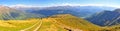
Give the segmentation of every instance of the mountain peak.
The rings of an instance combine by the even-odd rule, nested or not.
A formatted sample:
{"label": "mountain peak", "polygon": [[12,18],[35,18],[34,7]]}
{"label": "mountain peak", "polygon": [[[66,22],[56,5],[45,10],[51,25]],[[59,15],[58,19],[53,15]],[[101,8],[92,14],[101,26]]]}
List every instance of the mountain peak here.
{"label": "mountain peak", "polygon": [[9,8],[6,6],[0,5],[0,9],[3,8]]}
{"label": "mountain peak", "polygon": [[15,10],[6,6],[0,5],[0,13],[9,13],[11,10]]}

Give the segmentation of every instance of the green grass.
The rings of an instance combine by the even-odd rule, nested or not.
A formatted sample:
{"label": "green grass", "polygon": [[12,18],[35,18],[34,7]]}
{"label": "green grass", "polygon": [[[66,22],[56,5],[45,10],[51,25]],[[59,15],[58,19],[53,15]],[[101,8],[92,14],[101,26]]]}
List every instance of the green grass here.
{"label": "green grass", "polygon": [[64,25],[74,29],[78,29],[86,31],[92,31],[90,30],[95,31],[103,29],[99,26],[93,24],[83,19],[79,18],[76,17],[68,14],[64,14],[66,15],[57,15],[50,18],[54,18],[57,22],[58,23],[60,23]]}
{"label": "green grass", "polygon": [[65,29],[60,27],[55,23],[54,24],[53,19],[46,19],[46,18],[42,20],[43,22],[41,26],[38,31],[68,31],[66,30]]}
{"label": "green grass", "polygon": [[[39,31],[67,31],[69,30],[65,29],[65,27],[70,27],[71,30],[74,29],[72,30],[76,29],[86,31],[96,31],[101,30],[103,29],[99,26],[93,24],[83,19],[79,18],[76,17],[68,14],[64,15],[60,15],[52,16],[48,18],[43,18],[42,20],[43,22],[40,28],[39,27]],[[68,29],[69,29],[70,28],[68,28]]]}
{"label": "green grass", "polygon": [[25,31],[32,31],[36,29],[40,24],[42,21],[40,19],[35,25],[34,23],[35,26]]}
{"label": "green grass", "polygon": [[[0,21],[2,25],[0,26],[0,31],[18,31],[29,27],[33,25],[38,21],[34,20],[35,21],[28,20],[10,20],[6,21]],[[3,25],[7,25],[7,26],[2,26]],[[8,25],[6,24],[10,24]],[[11,26],[11,27],[10,28],[10,26]],[[13,26],[13,27],[12,28],[12,26]]]}
{"label": "green grass", "polygon": [[[26,20],[0,20],[0,31],[20,31],[20,30],[23,30],[27,28],[32,27],[33,28],[28,29],[24,31],[32,31],[35,30],[36,28],[39,27],[40,24],[41,24],[40,28],[37,31],[68,31],[68,30],[77,30],[78,31],[78,30],[82,30],[82,31],[120,31],[120,25],[114,25],[114,26],[106,26],[106,27],[100,27],[100,26],[95,25],[81,18],[78,18],[78,17],[73,16],[69,14],[63,14],[63,15],[61,14],[61,15],[55,15],[55,16],[52,16],[47,18],[43,18],[43,19],[36,18],[34,19],[33,17],[32,19],[26,19]],[[34,24],[35,26],[33,26]],[[42,22],[42,23],[41,23]],[[36,24],[36,25],[35,24]],[[33,27],[32,26],[33,26]]]}

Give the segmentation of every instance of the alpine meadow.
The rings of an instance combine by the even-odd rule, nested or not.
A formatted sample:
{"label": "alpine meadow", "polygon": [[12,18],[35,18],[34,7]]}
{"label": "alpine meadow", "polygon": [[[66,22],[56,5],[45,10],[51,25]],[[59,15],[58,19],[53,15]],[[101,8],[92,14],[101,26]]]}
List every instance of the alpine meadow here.
{"label": "alpine meadow", "polygon": [[0,31],[120,31],[120,5],[119,7],[120,3],[119,5],[120,1],[119,3],[120,0],[0,0]]}

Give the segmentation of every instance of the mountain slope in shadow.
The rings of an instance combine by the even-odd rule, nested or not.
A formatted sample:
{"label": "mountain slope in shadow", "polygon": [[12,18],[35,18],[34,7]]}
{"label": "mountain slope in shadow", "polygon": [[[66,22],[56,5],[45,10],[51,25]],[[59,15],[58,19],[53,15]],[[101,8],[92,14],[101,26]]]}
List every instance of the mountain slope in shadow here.
{"label": "mountain slope in shadow", "polygon": [[104,11],[100,13],[99,13],[87,18],[87,20],[95,24],[102,26],[108,26],[118,24],[120,23],[120,10],[118,9],[117,9],[113,11]]}

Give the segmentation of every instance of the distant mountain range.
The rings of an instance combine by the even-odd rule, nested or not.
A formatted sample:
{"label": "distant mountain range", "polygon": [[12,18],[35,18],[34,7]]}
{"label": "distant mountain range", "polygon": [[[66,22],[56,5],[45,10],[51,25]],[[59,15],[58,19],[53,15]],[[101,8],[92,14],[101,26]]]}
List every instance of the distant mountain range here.
{"label": "distant mountain range", "polygon": [[48,16],[59,14],[71,14],[75,16],[84,18],[89,16],[97,12],[100,12],[106,10],[112,10],[117,9],[113,7],[109,7],[99,6],[55,6],[53,7],[41,7],[43,8],[37,7],[30,7],[32,8],[24,7],[12,7],[18,10],[26,11],[28,13],[41,14],[47,17]]}
{"label": "distant mountain range", "polygon": [[27,13],[23,11],[12,8],[5,6],[0,6],[0,20],[9,20],[9,19],[13,20],[16,19],[14,20],[19,19],[24,19],[33,17],[37,17],[41,16],[44,17],[41,15],[34,14],[30,13]]}
{"label": "distant mountain range", "polygon": [[[114,30],[119,30],[118,28],[120,27],[118,26],[117,28],[116,27],[115,28],[107,28],[105,27],[105,28],[101,28],[101,26],[106,26],[106,25],[115,25],[115,24],[119,24],[120,23],[120,9],[117,9],[113,11],[104,11],[107,10],[107,9],[102,9],[101,8],[99,9],[99,8],[94,7],[93,8],[91,7],[91,9],[90,8],[88,8],[88,6],[86,6],[86,8],[81,8],[81,6],[75,6],[74,8],[73,6],[57,6],[57,7],[45,7],[45,8],[39,8],[39,7],[37,8],[35,7],[35,8],[18,8],[16,9],[16,8],[11,8],[6,6],[0,6],[0,20],[3,20],[3,21],[1,21],[1,23],[2,25],[0,27],[2,27],[1,30],[8,30],[11,31],[11,28],[13,28],[12,31],[13,31],[14,28],[16,30],[16,28],[18,28],[17,30],[19,30],[19,28],[18,27],[23,27],[24,28],[25,26],[20,26],[18,24],[22,24],[23,25],[24,24],[24,25],[29,25],[29,23],[34,22],[35,23],[35,26],[34,25],[33,26],[31,24],[32,28],[27,30],[31,30],[32,29],[33,30],[36,29],[36,28],[38,25],[40,26],[40,28],[38,28],[39,29],[39,31],[46,31],[46,30],[53,31],[53,30],[56,30],[56,31],[114,31]],[[37,18],[37,19],[29,19],[29,20],[23,20],[23,19],[28,19],[28,18]],[[38,20],[39,23],[36,23],[33,21]],[[86,17],[87,20],[85,20],[84,18],[80,18],[80,17]],[[11,25],[11,26],[15,26],[15,27],[8,27],[6,25],[10,26]],[[95,14],[96,12],[101,12],[96,14]],[[113,10],[114,8],[113,9],[108,9],[108,10]],[[47,18],[43,18],[43,17],[47,17]],[[5,25],[5,27],[3,26],[2,25]],[[97,10],[100,10],[100,11],[97,11]],[[20,20],[17,20],[17,19],[20,19]],[[6,29],[6,28],[9,28],[9,29]],[[44,28],[44,29],[41,29],[41,28]],[[57,13],[58,15],[56,15]],[[92,15],[91,17],[90,15]],[[88,17],[89,15],[90,17]],[[41,17],[42,19],[40,19]],[[97,24],[96,26],[95,24]],[[99,27],[98,25],[100,25]],[[22,28],[20,29],[21,30]],[[22,22],[22,21],[24,21]],[[100,9],[101,9],[101,10]],[[101,11],[102,11],[102,12]],[[22,19],[22,20],[21,19]],[[87,21],[88,20],[88,21]],[[40,22],[39,22],[40,21]],[[90,21],[90,22],[89,21]],[[92,23],[91,23],[92,22]],[[40,24],[40,25],[39,25]],[[42,24],[42,25],[41,25]],[[10,30],[9,30],[10,29]]]}
{"label": "distant mountain range", "polygon": [[24,12],[22,12],[18,10],[16,10],[6,6],[0,6],[0,19],[6,20],[11,19],[22,19],[24,16]]}
{"label": "distant mountain range", "polygon": [[[36,7],[29,8],[25,7],[18,7],[14,9],[25,11],[27,13],[32,13],[39,16],[39,15],[43,15],[43,16],[47,17],[58,14],[71,14],[75,16],[85,18],[89,21],[93,23],[101,26],[104,26],[109,25],[107,26],[112,25],[119,24],[120,21],[118,19],[120,15],[119,11],[120,13],[119,9],[113,8],[115,7],[111,7],[97,6],[56,6],[52,7],[42,7],[44,8]],[[115,11],[113,11],[114,9]],[[115,9],[116,9],[117,10],[115,10]]]}
{"label": "distant mountain range", "polygon": [[[78,21],[79,19],[78,18],[84,18],[82,19],[80,20],[83,20],[83,21],[80,21],[80,24],[81,27],[82,25],[81,24],[87,24],[85,25],[90,26],[88,24],[90,23],[86,21],[87,20],[90,21],[91,23],[90,22],[91,26],[94,24],[101,26],[109,26],[113,25],[120,24],[120,9],[117,9],[113,7],[109,7],[97,6],[61,6],[47,7],[42,7],[44,8],[38,7],[12,7],[4,6],[0,6],[0,20],[16,20],[21,19],[19,20],[23,19],[21,20],[25,19],[32,18],[46,18],[44,17],[49,18],[55,18],[59,17],[62,19],[56,19],[59,20],[63,20],[64,22],[64,20],[70,24],[73,24],[70,22],[74,22],[74,21],[71,20],[75,20],[76,23],[74,24],[76,24],[79,23],[79,22],[76,21]],[[59,15],[56,14],[71,14],[71,15],[63,16],[63,18]],[[85,20],[84,22],[84,19],[87,19]],[[70,18],[68,17],[70,16]],[[73,16],[77,16],[75,17]],[[77,19],[76,17],[77,17],[78,17]],[[66,21],[65,19],[66,17]],[[54,15],[56,16],[53,16]]]}
{"label": "distant mountain range", "polygon": [[87,18],[87,20],[95,24],[102,26],[108,26],[118,24],[120,23],[120,9],[117,9],[113,11],[105,11],[98,13],[97,13],[92,16]]}

